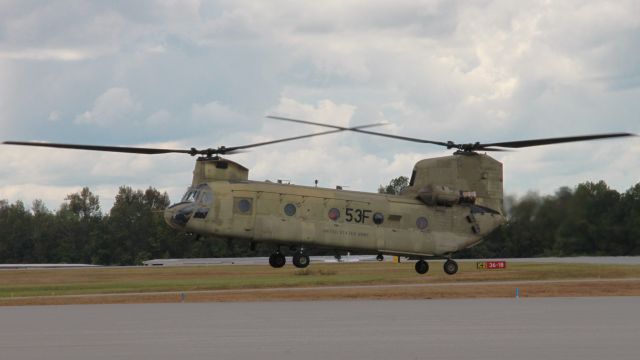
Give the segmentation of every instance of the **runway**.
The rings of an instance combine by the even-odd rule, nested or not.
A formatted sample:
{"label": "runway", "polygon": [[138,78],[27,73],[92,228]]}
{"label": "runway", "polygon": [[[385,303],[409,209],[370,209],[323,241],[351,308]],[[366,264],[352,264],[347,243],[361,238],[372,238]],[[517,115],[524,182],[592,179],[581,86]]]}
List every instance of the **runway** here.
{"label": "runway", "polygon": [[11,359],[168,359],[318,359],[337,358],[360,359],[581,359],[637,359],[640,351],[640,297],[599,297],[595,298],[547,298],[384,301],[344,301],[213,303],[41,306],[0,308],[0,346],[2,358]]}

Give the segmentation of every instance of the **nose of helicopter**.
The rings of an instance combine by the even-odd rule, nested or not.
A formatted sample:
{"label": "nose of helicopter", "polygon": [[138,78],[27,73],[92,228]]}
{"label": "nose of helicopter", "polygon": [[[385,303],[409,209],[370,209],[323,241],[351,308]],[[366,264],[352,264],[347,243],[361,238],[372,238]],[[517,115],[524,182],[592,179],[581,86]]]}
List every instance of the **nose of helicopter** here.
{"label": "nose of helicopter", "polygon": [[183,229],[194,214],[195,207],[190,203],[188,204],[176,204],[171,206],[164,211],[164,218],[166,223],[170,226],[176,229]]}

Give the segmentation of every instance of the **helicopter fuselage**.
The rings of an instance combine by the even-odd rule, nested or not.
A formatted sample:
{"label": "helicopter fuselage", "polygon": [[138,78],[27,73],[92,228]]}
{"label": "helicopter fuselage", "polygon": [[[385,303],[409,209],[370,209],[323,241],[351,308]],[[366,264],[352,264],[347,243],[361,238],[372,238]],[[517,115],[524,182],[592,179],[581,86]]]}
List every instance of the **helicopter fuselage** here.
{"label": "helicopter fuselage", "polygon": [[[197,164],[194,174],[194,184],[186,193],[183,201],[168,208],[165,213],[166,222],[173,227],[188,232],[219,237],[294,246],[302,248],[321,247],[351,250],[362,250],[384,254],[404,255],[414,257],[445,256],[474,245],[506,220],[499,211],[470,203],[454,201],[447,204],[434,203],[429,205],[410,192],[404,195],[391,195],[236,179],[226,179],[197,183],[206,171],[199,171]],[[222,159],[213,160],[215,167],[233,174],[235,163]],[[220,167],[220,161],[225,161],[225,165]]]}

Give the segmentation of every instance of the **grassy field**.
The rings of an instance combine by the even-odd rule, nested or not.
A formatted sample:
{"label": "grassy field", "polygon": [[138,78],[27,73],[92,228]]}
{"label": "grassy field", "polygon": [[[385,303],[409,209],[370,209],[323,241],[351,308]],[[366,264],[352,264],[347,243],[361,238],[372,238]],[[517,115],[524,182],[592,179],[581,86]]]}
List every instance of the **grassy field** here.
{"label": "grassy field", "polygon": [[[605,286],[596,295],[606,294],[616,289],[624,290],[621,295],[640,294],[640,266],[618,265],[548,264],[529,264],[509,263],[506,270],[478,270],[472,262],[460,263],[460,272],[452,277],[443,273],[441,262],[431,261],[429,274],[423,275],[416,274],[411,263],[400,264],[384,263],[312,264],[308,269],[300,270],[290,266],[277,270],[264,265],[250,265],[179,267],[122,267],[67,269],[21,269],[0,271],[0,305],[13,305],[25,303],[66,303],[63,298],[70,299],[87,299],[87,295],[95,295],[92,301],[79,302],[118,302],[115,297],[97,296],[101,294],[137,294],[123,298],[139,300],[128,300],[123,302],[145,302],[156,296],[158,301],[176,301],[174,294],[167,300],[167,295],[158,293],[200,293],[203,302],[208,298],[202,293],[219,290],[208,297],[213,300],[221,300],[222,293],[227,295],[226,300],[256,300],[269,297],[270,289],[279,289],[277,299],[290,297],[302,299],[326,298],[325,294],[313,297],[317,291],[298,291],[296,295],[287,290],[334,287],[342,287],[338,297],[358,298],[358,293],[370,293],[362,296],[370,298],[386,298],[389,293],[388,286],[394,286],[394,297],[400,297],[398,289],[407,288],[408,298],[419,296],[442,297],[449,293],[457,295],[451,297],[465,297],[459,290],[467,287],[471,297],[483,296],[487,289],[500,287],[500,282],[521,282],[551,281],[550,286],[560,290],[578,286],[586,295],[590,295],[589,289]],[[425,293],[440,288],[439,284],[450,289],[454,285],[461,285],[450,291],[444,290],[433,296]],[[422,285],[430,285],[429,289],[423,289],[420,296],[414,291]],[[503,296],[498,292],[490,292],[485,296]],[[601,280],[614,279],[623,285]],[[233,297],[228,294],[244,294]],[[513,287],[510,283],[510,295]],[[321,292],[326,294],[333,290]]]}

